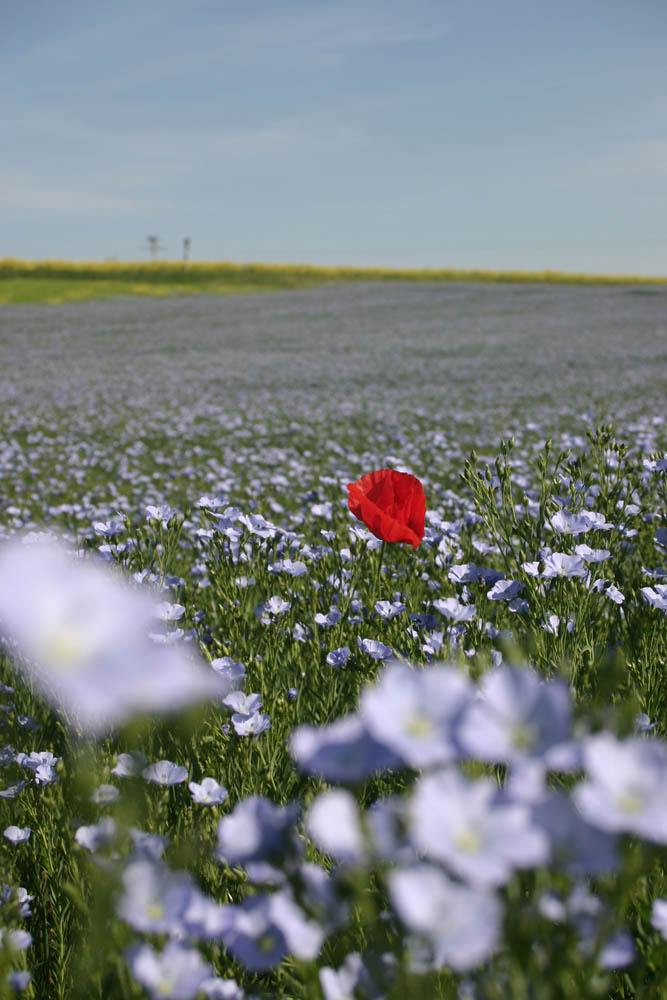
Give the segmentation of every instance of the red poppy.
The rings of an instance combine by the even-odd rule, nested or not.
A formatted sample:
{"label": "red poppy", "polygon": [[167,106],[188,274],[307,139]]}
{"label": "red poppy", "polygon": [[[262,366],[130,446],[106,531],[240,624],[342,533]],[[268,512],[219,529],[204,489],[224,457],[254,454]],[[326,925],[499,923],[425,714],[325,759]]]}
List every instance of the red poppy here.
{"label": "red poppy", "polygon": [[426,500],[422,484],[415,476],[392,469],[381,469],[362,476],[357,482],[348,484],[348,505],[355,517],[364,523],[375,536],[387,542],[405,542],[417,548],[423,538],[426,506]]}

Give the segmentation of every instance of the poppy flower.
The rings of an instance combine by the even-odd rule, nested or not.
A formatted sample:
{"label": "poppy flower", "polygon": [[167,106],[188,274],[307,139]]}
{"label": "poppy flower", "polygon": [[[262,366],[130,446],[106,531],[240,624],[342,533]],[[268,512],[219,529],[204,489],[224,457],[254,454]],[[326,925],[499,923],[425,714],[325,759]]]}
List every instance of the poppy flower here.
{"label": "poppy flower", "polygon": [[426,506],[426,500],[422,484],[415,476],[392,469],[382,469],[364,475],[354,483],[348,484],[348,505],[355,517],[364,523],[375,536],[386,542],[405,542],[417,548],[423,538]]}

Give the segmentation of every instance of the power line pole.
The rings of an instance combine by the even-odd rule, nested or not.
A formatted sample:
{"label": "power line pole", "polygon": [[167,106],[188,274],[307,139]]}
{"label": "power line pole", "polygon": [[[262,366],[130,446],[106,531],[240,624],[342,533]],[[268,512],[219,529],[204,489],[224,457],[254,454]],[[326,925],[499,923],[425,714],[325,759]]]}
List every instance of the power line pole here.
{"label": "power line pole", "polygon": [[147,238],[148,247],[152,262],[156,262],[158,258],[159,244],[159,237],[156,235],[148,235]]}

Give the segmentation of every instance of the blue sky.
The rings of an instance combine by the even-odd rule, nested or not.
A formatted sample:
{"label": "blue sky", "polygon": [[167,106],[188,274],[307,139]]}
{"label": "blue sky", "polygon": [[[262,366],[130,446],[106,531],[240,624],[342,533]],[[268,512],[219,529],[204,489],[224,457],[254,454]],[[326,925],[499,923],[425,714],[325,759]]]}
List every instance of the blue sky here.
{"label": "blue sky", "polygon": [[11,1],[0,5],[0,258],[147,259],[146,235],[159,233],[166,258],[180,257],[183,236],[191,236],[193,259],[259,260],[390,266],[523,268],[667,274],[667,3],[663,0],[470,1],[402,0],[231,2],[224,0]]}

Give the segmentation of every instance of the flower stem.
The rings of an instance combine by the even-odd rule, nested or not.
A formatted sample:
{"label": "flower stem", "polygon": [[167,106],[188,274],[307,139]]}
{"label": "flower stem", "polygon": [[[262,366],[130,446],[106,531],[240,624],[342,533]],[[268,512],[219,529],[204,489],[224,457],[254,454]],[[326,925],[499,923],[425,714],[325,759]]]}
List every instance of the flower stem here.
{"label": "flower stem", "polygon": [[383,540],[380,548],[376,572],[372,591],[371,612],[373,611],[377,598],[378,591],[386,545],[385,541]]}

